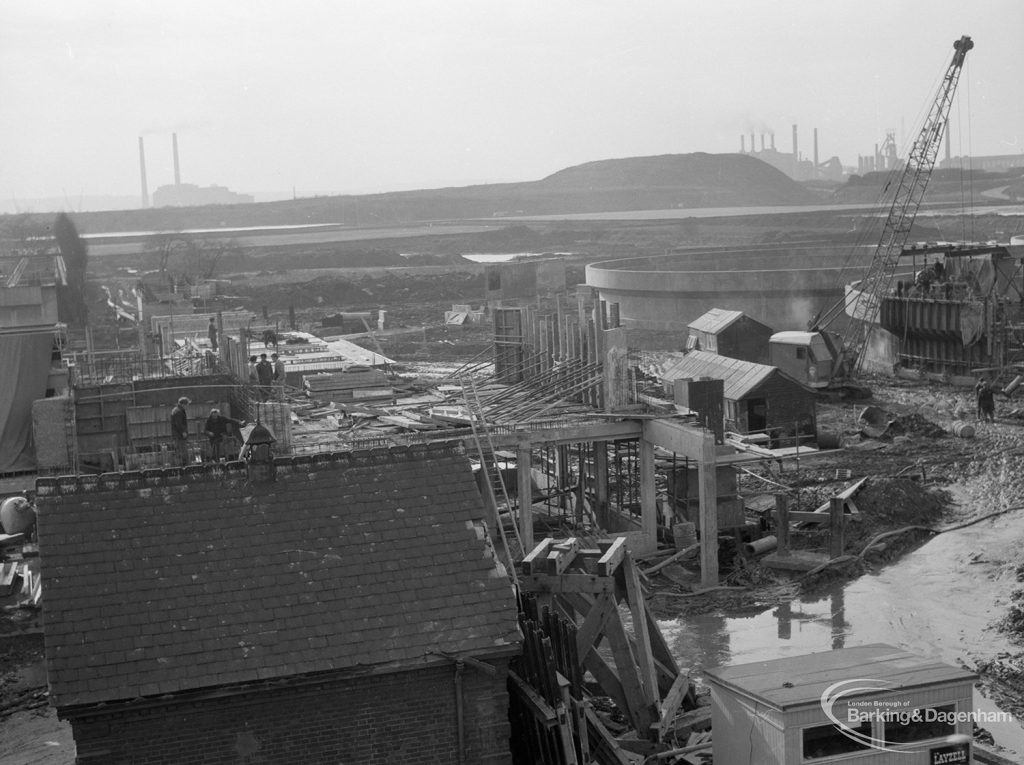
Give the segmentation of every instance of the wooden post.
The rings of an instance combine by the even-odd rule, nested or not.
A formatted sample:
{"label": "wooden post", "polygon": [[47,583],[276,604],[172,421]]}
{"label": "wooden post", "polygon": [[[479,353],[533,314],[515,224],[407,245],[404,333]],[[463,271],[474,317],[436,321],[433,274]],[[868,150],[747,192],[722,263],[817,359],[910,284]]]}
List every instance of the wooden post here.
{"label": "wooden post", "polygon": [[788,557],[790,553],[790,534],[788,504],[788,497],[784,494],[780,493],[775,495],[776,527],[775,533],[777,540],[777,551],[776,553],[778,557]]}
{"label": "wooden post", "polygon": [[843,498],[839,497],[832,497],[830,500],[830,545],[829,550],[830,558],[835,558],[841,556],[844,550],[844,508],[845,502]]}
{"label": "wooden post", "polygon": [[520,534],[524,551],[534,548],[534,535],[532,505],[532,488],[531,473],[532,457],[531,446],[529,442],[520,442],[517,451],[517,490],[520,518],[519,516]]}
{"label": "wooden post", "polygon": [[703,440],[701,446],[701,456],[698,465],[701,560],[701,581],[703,587],[718,586],[718,536],[717,477],[714,436],[710,433]]}

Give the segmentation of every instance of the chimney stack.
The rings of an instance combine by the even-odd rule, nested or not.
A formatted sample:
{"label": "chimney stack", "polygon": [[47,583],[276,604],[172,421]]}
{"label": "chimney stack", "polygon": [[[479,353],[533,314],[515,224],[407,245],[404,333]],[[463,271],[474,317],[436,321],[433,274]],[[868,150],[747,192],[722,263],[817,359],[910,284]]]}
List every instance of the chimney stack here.
{"label": "chimney stack", "polygon": [[147,181],[146,166],[144,148],[144,140],[141,135],[138,140],[141,183],[141,206],[144,210],[149,207],[148,185]]}
{"label": "chimney stack", "polygon": [[776,148],[775,143],[775,138],[774,133],[770,133],[771,145],[771,151],[775,151]]}
{"label": "chimney stack", "polygon": [[797,126],[795,123],[792,127],[792,142],[793,146],[792,159],[792,164],[793,170],[792,177],[796,179],[799,164],[798,141],[798,131]]}
{"label": "chimney stack", "polygon": [[179,186],[181,182],[180,177],[179,160],[177,138],[176,133],[172,133],[173,158],[174,170],[174,182],[175,186]]}
{"label": "chimney stack", "polygon": [[745,144],[745,135],[741,135],[741,154],[745,154],[746,153]]}
{"label": "chimney stack", "polygon": [[765,152],[765,137],[764,133],[760,133],[760,140],[761,152]]}
{"label": "chimney stack", "polygon": [[756,151],[755,134],[753,131],[751,134],[751,153],[757,152]]}

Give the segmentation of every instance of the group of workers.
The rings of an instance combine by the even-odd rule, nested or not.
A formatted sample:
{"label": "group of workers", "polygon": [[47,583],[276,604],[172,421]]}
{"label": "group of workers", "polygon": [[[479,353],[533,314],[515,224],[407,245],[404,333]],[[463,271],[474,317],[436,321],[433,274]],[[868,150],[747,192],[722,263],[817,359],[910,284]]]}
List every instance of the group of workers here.
{"label": "group of workers", "polygon": [[[231,433],[232,427],[239,436],[248,422],[226,416],[217,408],[212,408],[204,424],[204,433],[209,440],[211,460],[215,462],[229,456],[224,451],[226,439]],[[187,407],[192,401],[187,397],[180,397],[170,416],[172,442],[179,465],[185,466],[191,463],[191,456],[189,448],[188,414]]]}
{"label": "group of workers", "polygon": [[262,400],[269,400],[273,393],[275,398],[283,401],[286,378],[285,365],[277,353],[271,354],[271,361],[267,357],[267,353],[259,354],[258,360],[256,355],[250,356],[249,361],[248,375],[250,384],[256,385]]}

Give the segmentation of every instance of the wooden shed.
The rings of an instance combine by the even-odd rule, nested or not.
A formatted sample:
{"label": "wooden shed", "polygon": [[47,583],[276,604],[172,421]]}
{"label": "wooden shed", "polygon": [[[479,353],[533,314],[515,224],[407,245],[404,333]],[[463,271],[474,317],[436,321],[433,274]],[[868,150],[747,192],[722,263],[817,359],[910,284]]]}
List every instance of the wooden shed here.
{"label": "wooden shed", "polygon": [[715,762],[772,765],[822,764],[826,763],[926,765],[971,762],[972,690],[976,674],[881,643],[864,646],[706,670],[705,675],[711,690]]}
{"label": "wooden shed", "polygon": [[702,350],[756,363],[767,363],[769,359],[768,342],[773,329],[739,311],[713,308],[688,325],[687,350]]}
{"label": "wooden shed", "polygon": [[772,446],[785,446],[804,445],[813,440],[816,429],[816,400],[814,391],[775,367],[731,358],[705,351],[694,351],[684,354],[674,354],[662,362],[659,374],[664,384],[674,386],[677,379],[721,379],[724,383],[724,426],[726,430],[744,434],[765,433]]}

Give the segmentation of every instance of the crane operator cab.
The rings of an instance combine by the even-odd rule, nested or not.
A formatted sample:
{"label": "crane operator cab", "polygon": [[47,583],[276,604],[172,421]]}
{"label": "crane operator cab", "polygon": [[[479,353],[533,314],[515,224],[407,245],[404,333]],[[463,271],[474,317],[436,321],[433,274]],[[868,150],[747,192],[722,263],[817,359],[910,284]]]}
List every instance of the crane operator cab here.
{"label": "crane operator cab", "polygon": [[782,331],[772,335],[769,340],[769,364],[806,385],[816,388],[828,387],[834,372],[834,356],[821,332],[807,331]]}

